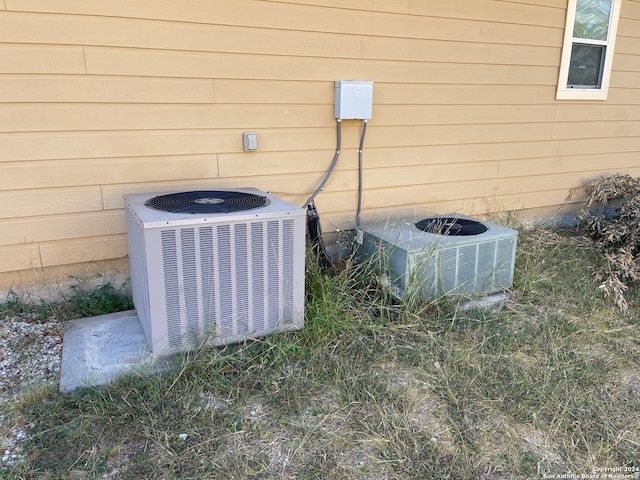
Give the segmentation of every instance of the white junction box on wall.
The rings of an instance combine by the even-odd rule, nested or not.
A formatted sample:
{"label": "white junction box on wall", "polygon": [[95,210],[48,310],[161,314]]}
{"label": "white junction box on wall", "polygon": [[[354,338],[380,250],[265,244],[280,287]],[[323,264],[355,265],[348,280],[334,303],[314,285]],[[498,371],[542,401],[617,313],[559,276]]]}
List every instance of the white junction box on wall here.
{"label": "white junction box on wall", "polygon": [[355,80],[335,81],[335,119],[359,119],[366,120],[372,118],[373,82],[360,81]]}

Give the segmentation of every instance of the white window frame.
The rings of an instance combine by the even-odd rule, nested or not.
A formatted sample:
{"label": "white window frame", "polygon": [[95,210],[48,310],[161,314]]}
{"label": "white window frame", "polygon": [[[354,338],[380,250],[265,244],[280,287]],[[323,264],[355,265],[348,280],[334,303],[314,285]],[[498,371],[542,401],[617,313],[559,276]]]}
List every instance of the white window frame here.
{"label": "white window frame", "polygon": [[561,100],[565,99],[586,100],[607,100],[613,60],[617,30],[622,0],[612,0],[612,7],[607,41],[601,42],[593,42],[605,46],[604,55],[604,59],[602,71],[602,79],[600,88],[567,88],[567,84],[573,43],[581,43],[581,39],[573,39],[573,33],[577,4],[577,0],[568,0],[568,4],[564,37],[557,89],[556,99]]}

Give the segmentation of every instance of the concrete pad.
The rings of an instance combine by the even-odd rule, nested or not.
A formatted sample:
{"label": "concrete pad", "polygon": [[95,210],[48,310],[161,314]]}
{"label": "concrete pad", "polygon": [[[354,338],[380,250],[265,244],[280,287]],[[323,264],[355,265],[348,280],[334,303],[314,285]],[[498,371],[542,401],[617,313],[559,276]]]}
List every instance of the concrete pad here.
{"label": "concrete pad", "polygon": [[70,392],[79,387],[97,386],[109,383],[124,375],[131,374],[149,375],[173,367],[172,358],[158,358],[152,354],[135,310],[75,320],[68,322],[63,338],[63,346],[61,364],[60,391]]}

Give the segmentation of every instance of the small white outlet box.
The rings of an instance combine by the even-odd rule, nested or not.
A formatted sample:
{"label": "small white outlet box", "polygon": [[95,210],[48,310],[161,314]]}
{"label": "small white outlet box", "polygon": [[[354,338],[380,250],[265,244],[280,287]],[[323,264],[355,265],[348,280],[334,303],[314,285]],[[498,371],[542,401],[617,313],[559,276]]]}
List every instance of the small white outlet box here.
{"label": "small white outlet box", "polygon": [[244,132],[243,137],[244,150],[247,151],[256,151],[257,149],[257,134],[254,132]]}
{"label": "small white outlet box", "polygon": [[370,119],[372,115],[373,82],[360,81],[354,80],[349,80],[345,81],[335,81],[335,119]]}

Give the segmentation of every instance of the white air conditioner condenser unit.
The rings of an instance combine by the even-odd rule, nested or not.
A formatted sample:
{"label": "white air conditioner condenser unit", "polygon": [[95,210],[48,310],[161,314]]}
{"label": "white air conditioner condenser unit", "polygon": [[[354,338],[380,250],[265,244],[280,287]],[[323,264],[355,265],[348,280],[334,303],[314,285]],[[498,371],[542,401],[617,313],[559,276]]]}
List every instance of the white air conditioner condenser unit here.
{"label": "white air conditioner condenser unit", "polygon": [[129,194],[124,196],[126,213],[132,293],[135,307],[152,352],[161,356],[191,349],[204,340],[211,345],[223,345],[276,332],[301,329],[304,322],[305,226],[306,210],[254,188],[241,188],[182,192],[163,194]]}
{"label": "white air conditioner condenser unit", "polygon": [[429,217],[418,221],[396,220],[360,226],[358,231],[359,255],[378,276],[384,286],[398,299],[415,300],[434,299],[444,295],[458,295],[479,296],[503,291],[512,287],[518,231],[509,228],[457,214]]}

